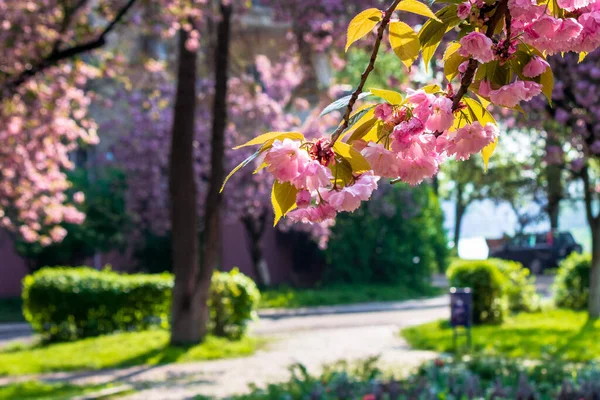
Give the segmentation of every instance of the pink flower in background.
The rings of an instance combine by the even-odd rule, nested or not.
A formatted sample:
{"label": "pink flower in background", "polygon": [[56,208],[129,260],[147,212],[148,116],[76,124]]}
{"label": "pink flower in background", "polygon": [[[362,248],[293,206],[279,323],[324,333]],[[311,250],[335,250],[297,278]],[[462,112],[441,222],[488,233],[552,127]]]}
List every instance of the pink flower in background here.
{"label": "pink flower in background", "polygon": [[304,150],[300,148],[301,144],[299,141],[294,141],[287,138],[282,141],[277,140],[273,143],[272,148],[266,153],[265,160],[267,164],[267,169],[277,180],[284,182],[290,181],[299,177],[304,171],[310,160],[308,153]]}
{"label": "pink flower in background", "polygon": [[39,237],[38,233],[33,230],[28,226],[24,225],[20,227],[19,226],[19,231],[24,240],[29,243],[32,243],[37,241]]}
{"label": "pink flower in background", "polygon": [[434,132],[442,132],[446,130],[451,127],[454,121],[454,116],[452,110],[452,100],[444,96],[440,96],[433,102],[432,107],[432,112],[425,125],[428,130]]}
{"label": "pink flower in background", "polygon": [[470,15],[472,6],[471,5],[470,1],[466,1],[458,5],[457,10],[457,16],[462,20],[464,20]]}
{"label": "pink flower in background", "polygon": [[53,241],[57,243],[60,242],[66,237],[67,233],[66,229],[63,229],[65,228],[59,226],[55,226],[50,232],[50,236],[52,240]]}
{"label": "pink flower in background", "polygon": [[334,219],[336,215],[336,211],[331,205],[327,204],[321,204],[315,207],[301,208],[292,211],[287,214],[287,218],[294,222],[313,223],[320,223],[329,220]]}
{"label": "pink flower in background", "polygon": [[311,202],[311,195],[309,191],[305,190],[302,190],[297,193],[296,198],[296,204],[298,208],[305,208],[309,206]]}
{"label": "pink flower in background", "polygon": [[548,62],[542,58],[538,56],[534,56],[525,66],[523,69],[523,76],[531,78],[536,77],[540,75],[546,71],[550,66]]}
{"label": "pink flower in background", "polygon": [[396,161],[396,154],[391,151],[386,149],[384,145],[379,143],[369,142],[367,146],[361,152],[361,153],[369,163],[374,172],[374,174],[383,177],[387,177],[394,178],[398,176]]}
{"label": "pink flower in background", "polygon": [[85,199],[85,196],[83,192],[79,191],[80,192],[76,192],[73,196],[73,201],[74,199],[75,203],[80,204],[84,203]]}
{"label": "pink flower in background", "polygon": [[494,54],[492,50],[493,41],[481,32],[472,32],[464,36],[460,41],[461,47],[459,50],[459,54],[466,57],[470,56],[482,63],[486,63],[494,59]]}

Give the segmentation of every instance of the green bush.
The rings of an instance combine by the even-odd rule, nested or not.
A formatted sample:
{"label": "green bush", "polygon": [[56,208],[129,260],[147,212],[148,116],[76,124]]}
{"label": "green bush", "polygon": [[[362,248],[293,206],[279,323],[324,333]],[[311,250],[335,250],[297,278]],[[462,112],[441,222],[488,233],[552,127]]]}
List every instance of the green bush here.
{"label": "green bush", "polygon": [[560,263],[553,287],[554,297],[554,301],[557,307],[579,310],[587,308],[588,304],[590,282],[591,258],[591,254],[583,254],[573,253]]}
{"label": "green bush", "polygon": [[260,293],[254,281],[235,268],[229,272],[217,272],[213,273],[209,305],[211,312],[211,329],[216,336],[226,337],[232,339],[238,339],[245,334],[247,326],[247,322],[256,317],[256,309],[260,300]]}
{"label": "green bush", "polygon": [[511,313],[526,312],[535,312],[540,310],[540,298],[536,291],[535,282],[535,277],[531,275],[529,269],[524,268],[522,264],[517,262],[498,259],[489,259],[488,261],[494,262],[502,274],[505,278],[503,289],[503,294],[506,300],[508,309]]}
{"label": "green bush", "polygon": [[[23,308],[25,317],[35,330],[43,335],[46,340],[55,341],[67,341],[119,331],[133,331],[146,329],[155,326],[167,327],[170,313],[173,276],[167,273],[157,275],[139,274],[119,274],[108,269],[99,271],[86,267],[73,268],[63,267],[50,268],[46,267],[25,278],[23,292]],[[235,269],[229,273],[214,272],[209,305],[211,309],[211,327],[215,335],[238,339],[245,331],[248,320],[252,318],[259,301],[259,292],[252,280]]]}
{"label": "green bush", "polygon": [[445,269],[448,252],[446,234],[443,227],[443,215],[437,198],[429,187],[425,185],[413,188],[403,184],[391,185],[382,183],[372,200],[364,204],[355,213],[340,215],[337,219],[332,231],[327,253],[327,265],[324,275],[325,283],[357,284],[375,283],[399,284],[419,290],[428,287],[432,272]]}
{"label": "green bush", "polygon": [[170,310],[172,282],[172,278],[169,274],[155,275],[133,275],[119,274],[110,270],[98,271],[90,268],[46,267],[24,278],[23,297],[24,316],[36,331],[43,334],[47,340],[72,340],[119,331],[141,330],[154,326],[166,326]]}
{"label": "green bush", "polygon": [[500,323],[503,319],[504,311],[503,288],[506,280],[498,268],[497,263],[492,260],[457,260],[450,265],[447,274],[450,285],[454,287],[471,288],[473,295],[473,321],[476,324],[487,323]]}

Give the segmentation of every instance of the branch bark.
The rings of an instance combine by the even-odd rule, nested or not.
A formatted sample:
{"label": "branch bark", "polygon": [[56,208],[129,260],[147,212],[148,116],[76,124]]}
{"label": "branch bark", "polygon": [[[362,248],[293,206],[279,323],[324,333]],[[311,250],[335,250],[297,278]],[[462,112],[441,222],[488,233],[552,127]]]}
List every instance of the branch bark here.
{"label": "branch bark", "polygon": [[362,92],[365,84],[371,72],[374,70],[376,61],[385,30],[389,24],[392,15],[401,0],[395,0],[386,11],[377,31],[377,35],[371,55],[369,63],[362,75],[359,84],[353,93],[346,109],[343,122],[333,134],[331,140],[332,144],[336,142],[344,131],[348,128],[350,115],[359,96]]}
{"label": "branch bark", "polygon": [[[83,53],[103,47],[106,43],[106,37],[122,20],[131,7],[134,5],[137,0],[128,0],[128,1],[102,31],[97,38],[59,51],[59,46],[61,38],[57,39],[52,51],[49,55],[27,69],[12,78],[9,77],[2,85],[2,89],[0,92],[0,99],[4,97],[8,97],[14,94],[19,87],[29,79],[48,68],[56,65],[61,61]],[[70,18],[70,16],[65,16],[65,18]]]}

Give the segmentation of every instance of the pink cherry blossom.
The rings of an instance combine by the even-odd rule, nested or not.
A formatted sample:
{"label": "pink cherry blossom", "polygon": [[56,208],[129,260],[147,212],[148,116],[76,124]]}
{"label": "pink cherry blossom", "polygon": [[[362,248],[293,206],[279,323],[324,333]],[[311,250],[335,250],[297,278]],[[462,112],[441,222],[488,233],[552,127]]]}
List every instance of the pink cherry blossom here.
{"label": "pink cherry blossom", "polygon": [[477,120],[475,123],[467,125],[455,131],[442,135],[437,138],[437,149],[440,153],[444,152],[449,156],[455,156],[457,161],[469,160],[471,154],[479,153],[485,147],[495,141],[497,137],[497,128],[492,124],[486,124],[485,129]]}
{"label": "pink cherry blossom", "polygon": [[531,78],[536,77],[540,75],[545,72],[550,65],[547,61],[542,58],[538,56],[534,56],[525,66],[523,69],[523,76]]}
{"label": "pink cherry blossom", "polygon": [[422,121],[427,121],[427,120],[431,114],[431,108],[432,104],[435,99],[435,96],[427,93],[423,90],[414,90],[410,89],[407,92],[408,94],[406,98],[407,102],[414,106],[413,113],[418,118]]}
{"label": "pink cherry blossom", "polygon": [[491,87],[491,83],[487,80],[481,80],[480,83],[478,91],[479,95],[486,97],[488,97],[492,89]]}
{"label": "pink cherry blossom", "polygon": [[303,170],[298,177],[292,180],[292,184],[298,188],[305,188],[312,192],[322,188],[330,186],[333,176],[330,169],[322,165],[317,160],[310,160],[305,166]]}
{"label": "pink cherry blossom", "polygon": [[426,127],[429,131],[436,132],[442,132],[451,127],[454,121],[454,117],[452,109],[452,100],[444,96],[437,97],[432,105],[432,112],[426,123]]}
{"label": "pink cherry blossom", "polygon": [[528,81],[516,81],[516,82],[503,86],[496,90],[492,90],[489,95],[491,102],[497,105],[508,107],[515,107],[521,100],[529,101],[534,97],[541,93],[542,86],[536,82]]}
{"label": "pink cherry blossom", "polygon": [[405,182],[413,186],[421,183],[424,179],[433,177],[438,172],[440,160],[439,156],[436,152],[432,152],[420,158],[414,159],[407,158],[399,160],[400,178]]}
{"label": "pink cherry blossom", "polygon": [[334,219],[336,215],[336,210],[332,206],[328,204],[323,203],[313,207],[299,208],[288,213],[286,216],[288,219],[294,222],[311,223],[321,223],[328,220]]}
{"label": "pink cherry blossom", "polygon": [[458,5],[457,10],[457,16],[462,20],[464,20],[470,15],[472,6],[471,5],[470,1],[466,1]]}
{"label": "pink cherry blossom", "polygon": [[85,196],[83,192],[79,191],[80,192],[76,192],[73,196],[73,199],[75,203],[80,204],[84,203],[85,199]]}
{"label": "pink cherry blossom", "polygon": [[351,212],[356,210],[360,206],[361,202],[369,200],[373,191],[377,189],[377,184],[379,177],[374,175],[372,171],[363,174],[351,185],[345,187],[340,190],[322,191],[321,195],[325,201],[327,201],[336,211],[346,211]]}
{"label": "pink cherry blossom", "polygon": [[267,169],[277,180],[284,182],[291,181],[301,176],[310,160],[309,156],[306,150],[300,148],[302,144],[298,141],[294,141],[286,137],[283,141],[275,140],[270,150],[266,153],[265,162],[267,165]]}
{"label": "pink cherry blossom", "polygon": [[461,47],[459,51],[459,54],[466,57],[470,56],[482,63],[486,63],[494,59],[494,55],[492,48],[493,43],[492,40],[482,33],[474,31],[468,34],[460,40]]}
{"label": "pink cherry blossom", "polygon": [[296,198],[296,204],[298,208],[305,208],[309,206],[311,202],[311,195],[309,191],[307,190],[302,190],[297,193]]}
{"label": "pink cherry blossom", "polygon": [[361,153],[369,163],[375,174],[379,176],[393,178],[398,177],[398,171],[396,163],[397,157],[395,153],[386,149],[384,145],[372,142],[368,142],[368,146],[361,150]]}

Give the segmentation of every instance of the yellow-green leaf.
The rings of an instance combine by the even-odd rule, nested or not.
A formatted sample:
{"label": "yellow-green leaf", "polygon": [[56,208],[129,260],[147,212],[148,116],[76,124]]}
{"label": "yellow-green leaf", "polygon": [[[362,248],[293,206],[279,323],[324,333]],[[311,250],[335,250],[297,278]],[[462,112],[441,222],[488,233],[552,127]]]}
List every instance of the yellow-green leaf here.
{"label": "yellow-green leaf", "polygon": [[389,23],[389,37],[391,46],[395,53],[406,67],[410,69],[411,66],[418,57],[420,50],[420,44],[418,36],[410,26],[402,22],[398,21]]}
{"label": "yellow-green leaf", "polygon": [[278,140],[276,139],[282,140],[288,138],[295,140],[303,140],[304,138],[303,134],[299,132],[270,132],[258,136],[247,142],[241,145],[234,147],[234,149],[238,149],[244,147],[256,145],[262,145],[267,142],[271,140]]}
{"label": "yellow-green leaf", "polygon": [[401,94],[397,92],[392,90],[380,89],[375,89],[371,88],[369,91],[374,95],[384,100],[393,105],[398,105],[402,103],[403,99]]}
{"label": "yellow-green leaf", "polygon": [[579,55],[578,63],[580,63],[584,60],[588,53],[586,52],[580,52]]}
{"label": "yellow-green leaf", "polygon": [[257,158],[261,151],[257,151],[251,155],[243,161],[230,172],[225,179],[219,192],[223,192],[225,186],[229,179],[238,171],[242,168],[249,164],[255,159]]}
{"label": "yellow-green leaf", "polygon": [[445,33],[450,29],[460,23],[460,20],[457,15],[457,4],[450,4],[437,12],[436,15],[437,19],[429,19],[423,26],[419,32],[418,37],[422,48],[423,60],[427,71],[428,70],[430,62]]}
{"label": "yellow-green leaf", "polygon": [[426,93],[431,94],[435,94],[441,91],[441,89],[439,85],[435,84],[429,84],[431,85],[427,85],[422,88]]}
{"label": "yellow-green leaf", "polygon": [[353,172],[359,174],[367,171],[371,169],[371,167],[367,160],[356,149],[349,145],[345,143],[339,141],[334,143],[333,148],[334,152],[338,155],[342,157],[349,162],[352,168]]}
{"label": "yellow-green leaf", "polygon": [[359,125],[357,122],[357,128],[352,131],[352,135],[350,137],[347,141],[347,143],[351,143],[356,140],[362,139],[373,127],[378,120],[379,119],[373,118],[371,115],[371,118],[363,123]]}
{"label": "yellow-green leaf", "polygon": [[493,116],[488,110],[483,107],[483,105],[476,100],[468,97],[464,97],[463,100],[467,106],[469,110],[473,113],[474,117],[479,121],[482,126],[484,126],[488,123],[492,124],[497,125],[497,124]]}
{"label": "yellow-green leaf", "polygon": [[352,44],[367,35],[382,19],[382,14],[381,10],[374,8],[370,8],[358,14],[350,23],[348,27],[347,40],[345,51],[347,51]]}
{"label": "yellow-green leaf", "polygon": [[281,182],[276,180],[273,185],[271,197],[272,204],[275,215],[274,226],[278,223],[280,219],[290,211],[296,207],[296,197],[299,190],[289,182]]}
{"label": "yellow-green leaf", "polygon": [[458,49],[460,48],[460,44],[456,42],[451,42],[447,48],[443,56],[444,64],[444,73],[448,81],[450,81],[459,73],[458,69],[461,63],[467,59],[458,53]]}
{"label": "yellow-green leaf", "polygon": [[437,21],[442,22],[432,11],[428,6],[416,0],[402,0],[398,5],[394,11],[404,11],[409,12],[431,18]]}
{"label": "yellow-green leaf", "polygon": [[495,141],[482,149],[481,153],[483,158],[485,169],[487,172],[489,160],[493,154],[497,146],[498,140],[497,138],[496,141]]}
{"label": "yellow-green leaf", "polygon": [[554,84],[554,78],[552,68],[548,67],[544,73],[540,77],[540,82],[539,82],[542,86],[542,92],[548,100],[549,104],[552,105],[552,96]]}

